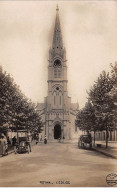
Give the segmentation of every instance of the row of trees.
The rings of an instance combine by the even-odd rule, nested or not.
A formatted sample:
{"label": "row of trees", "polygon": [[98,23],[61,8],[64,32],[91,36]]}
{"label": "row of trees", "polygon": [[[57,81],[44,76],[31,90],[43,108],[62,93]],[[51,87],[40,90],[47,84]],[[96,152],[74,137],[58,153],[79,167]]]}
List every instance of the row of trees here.
{"label": "row of trees", "polygon": [[117,124],[117,63],[114,64],[116,65],[111,65],[111,73],[107,73],[104,71],[101,73],[97,80],[88,92],[88,100],[84,108],[78,112],[77,116],[76,123],[80,130],[84,130],[84,131],[88,130],[90,131],[94,131],[94,145],[95,143],[95,135],[96,131],[106,131],[106,149],[108,145],[108,137],[109,131],[113,131],[117,127],[116,122]]}
{"label": "row of trees", "polygon": [[37,110],[36,109],[36,104],[33,103],[24,95],[16,84],[11,76],[5,72],[2,71],[2,67],[0,67],[0,132],[7,132],[9,128],[10,129],[14,131],[23,130],[21,129],[32,131],[36,131],[40,133],[42,129],[42,124],[41,119]]}

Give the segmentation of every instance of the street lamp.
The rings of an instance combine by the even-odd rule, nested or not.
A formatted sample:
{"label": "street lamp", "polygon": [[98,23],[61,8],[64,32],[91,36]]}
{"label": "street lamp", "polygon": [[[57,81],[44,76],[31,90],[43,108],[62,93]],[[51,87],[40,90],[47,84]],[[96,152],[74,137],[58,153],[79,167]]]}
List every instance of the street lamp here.
{"label": "street lamp", "polygon": [[46,135],[46,112],[45,114],[45,137]]}

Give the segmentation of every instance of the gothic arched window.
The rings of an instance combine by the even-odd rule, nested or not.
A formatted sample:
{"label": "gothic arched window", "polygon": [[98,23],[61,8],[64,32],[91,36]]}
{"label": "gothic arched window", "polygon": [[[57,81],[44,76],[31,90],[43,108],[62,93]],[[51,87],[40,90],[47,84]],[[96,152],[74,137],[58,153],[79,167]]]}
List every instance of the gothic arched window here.
{"label": "gothic arched window", "polygon": [[56,97],[54,95],[54,104],[56,104]]}
{"label": "gothic arched window", "polygon": [[60,106],[61,104],[61,95],[60,97]]}
{"label": "gothic arched window", "polygon": [[61,78],[61,77],[62,70],[61,61],[57,59],[57,60],[54,61],[54,77],[57,78]]}

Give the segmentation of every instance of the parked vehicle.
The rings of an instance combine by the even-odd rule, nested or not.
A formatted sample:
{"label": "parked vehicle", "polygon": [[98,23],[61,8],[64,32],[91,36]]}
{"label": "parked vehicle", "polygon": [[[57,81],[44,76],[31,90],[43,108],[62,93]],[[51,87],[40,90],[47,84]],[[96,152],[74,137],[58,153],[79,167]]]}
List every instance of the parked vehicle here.
{"label": "parked vehicle", "polygon": [[85,148],[91,149],[92,147],[92,139],[93,138],[89,137],[89,135],[81,135],[79,138],[78,143],[78,147],[82,149],[87,149]]}
{"label": "parked vehicle", "polygon": [[19,138],[18,143],[18,144],[16,148],[17,149],[17,153],[27,153],[25,152],[29,153],[30,151],[29,144],[26,137],[19,137],[18,140]]}

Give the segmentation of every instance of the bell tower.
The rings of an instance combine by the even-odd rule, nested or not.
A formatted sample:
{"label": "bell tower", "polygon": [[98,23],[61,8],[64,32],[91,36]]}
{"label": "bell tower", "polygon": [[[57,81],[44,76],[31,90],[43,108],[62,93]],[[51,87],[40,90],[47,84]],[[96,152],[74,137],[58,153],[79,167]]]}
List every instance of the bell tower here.
{"label": "bell tower", "polygon": [[45,99],[44,107],[45,123],[45,135],[46,135],[48,139],[56,139],[65,137],[65,139],[71,139],[71,117],[70,113],[71,105],[71,99],[72,98],[68,97],[67,82],[68,82],[67,77],[66,51],[63,45],[62,35],[60,22],[59,15],[59,9],[57,5],[56,12],[56,16],[54,29],[52,45],[49,51],[48,78],[48,94],[46,98]]}
{"label": "bell tower", "polygon": [[51,99],[50,100],[51,107],[55,109],[64,109],[65,101],[64,97],[67,95],[67,73],[66,56],[66,52],[64,47],[63,46],[62,35],[60,23],[59,16],[59,9],[57,5],[56,12],[56,16],[55,25],[54,29],[52,46],[49,51],[49,57],[48,76],[48,95],[49,95]]}
{"label": "bell tower", "polygon": [[52,46],[49,51],[49,70],[48,81],[51,80],[56,81],[63,80],[67,80],[67,75],[66,68],[67,70],[66,63],[66,52],[64,47],[63,46],[62,35],[60,23],[59,16],[59,10],[57,5],[56,14],[55,26],[54,28],[53,41]]}

